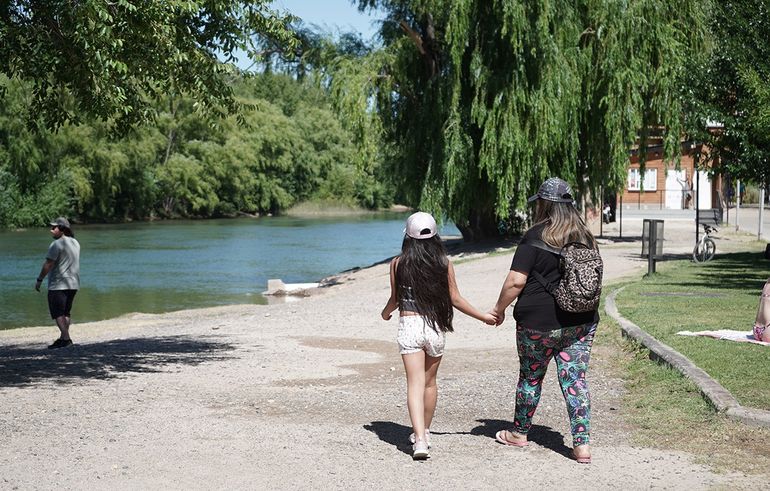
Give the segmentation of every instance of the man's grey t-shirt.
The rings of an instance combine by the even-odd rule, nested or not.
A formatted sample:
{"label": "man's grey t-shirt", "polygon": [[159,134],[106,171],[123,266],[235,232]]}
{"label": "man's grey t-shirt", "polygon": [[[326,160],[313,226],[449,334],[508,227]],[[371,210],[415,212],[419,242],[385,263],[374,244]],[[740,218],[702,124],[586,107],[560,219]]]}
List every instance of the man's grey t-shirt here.
{"label": "man's grey t-shirt", "polygon": [[49,247],[46,258],[55,262],[55,264],[49,272],[48,279],[48,290],[78,290],[80,285],[79,274],[79,265],[80,245],[76,239],[63,235],[58,239],[53,241]]}

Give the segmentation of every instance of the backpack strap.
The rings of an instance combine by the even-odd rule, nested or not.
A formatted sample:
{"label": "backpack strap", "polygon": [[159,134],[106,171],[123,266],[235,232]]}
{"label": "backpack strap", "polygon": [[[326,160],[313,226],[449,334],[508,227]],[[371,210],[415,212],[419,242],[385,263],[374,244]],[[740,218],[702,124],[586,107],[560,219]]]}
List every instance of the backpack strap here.
{"label": "backpack strap", "polygon": [[527,244],[542,250],[555,254],[560,257],[563,256],[562,249],[557,249],[550,246],[543,241],[539,239],[532,239],[521,242],[523,244]]}
{"label": "backpack strap", "polygon": [[536,271],[532,271],[532,274],[536,280],[540,283],[549,294],[553,294],[553,290],[554,291],[558,285],[548,281],[542,274]]}
{"label": "backpack strap", "polygon": [[[522,244],[527,244],[533,247],[555,254],[561,258],[563,254],[562,254],[561,250],[553,248],[540,239],[530,239],[519,243]],[[552,282],[550,282],[540,273],[536,271],[532,271],[531,274],[544,288],[551,295],[558,285]]]}

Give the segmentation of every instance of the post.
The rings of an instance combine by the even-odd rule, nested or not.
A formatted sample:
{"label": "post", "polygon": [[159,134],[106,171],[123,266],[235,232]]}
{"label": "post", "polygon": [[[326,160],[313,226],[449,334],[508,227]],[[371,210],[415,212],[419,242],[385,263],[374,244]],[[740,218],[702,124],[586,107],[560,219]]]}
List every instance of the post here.
{"label": "post", "polygon": [[764,220],[765,204],[765,185],[766,184],[762,183],[762,187],[759,191],[759,225],[757,228],[757,239],[762,241],[762,221]]}
{"label": "post", "polygon": [[741,216],[741,181],[739,178],[735,188],[735,231],[738,232],[738,217]]}
{"label": "post", "polygon": [[655,273],[655,252],[657,239],[656,235],[657,229],[655,220],[649,220],[648,251],[648,275]]}
{"label": "post", "polygon": [[599,237],[603,238],[603,226],[604,220],[603,207],[601,211],[600,226]]}
{"label": "post", "polygon": [[700,179],[700,175],[698,171],[698,160],[696,155],[694,162],[694,171],[696,174],[696,181],[695,199],[696,221],[696,245],[699,240],[699,195],[700,187],[699,183]]}
{"label": "post", "polygon": [[600,193],[600,232],[598,236],[603,237],[604,212],[604,200],[603,187]]}
{"label": "post", "polygon": [[619,209],[620,213],[619,218],[619,238],[623,239],[622,238],[622,226],[623,220],[622,222],[623,208],[623,200],[622,198],[623,194],[621,194],[620,197],[620,204]]}
{"label": "post", "polygon": [[[732,191],[732,186],[728,186],[726,196],[722,197],[725,204],[726,214],[726,224],[729,225],[729,218],[730,198],[730,194]],[[727,182],[730,183],[732,182],[732,176],[728,175]],[[725,189],[724,185],[722,189]],[[721,176],[724,177],[724,174]]]}

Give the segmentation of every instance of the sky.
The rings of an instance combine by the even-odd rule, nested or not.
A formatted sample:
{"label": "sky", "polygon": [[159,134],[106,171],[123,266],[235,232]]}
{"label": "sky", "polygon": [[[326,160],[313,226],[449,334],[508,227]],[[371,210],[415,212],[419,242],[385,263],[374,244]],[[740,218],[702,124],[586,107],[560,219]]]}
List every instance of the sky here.
{"label": "sky", "polygon": [[287,11],[299,17],[307,24],[314,24],[334,34],[340,31],[353,31],[361,33],[363,38],[368,41],[373,37],[377,29],[373,21],[377,20],[376,14],[372,16],[366,13],[361,13],[356,6],[349,0],[274,0],[271,5],[279,11]]}

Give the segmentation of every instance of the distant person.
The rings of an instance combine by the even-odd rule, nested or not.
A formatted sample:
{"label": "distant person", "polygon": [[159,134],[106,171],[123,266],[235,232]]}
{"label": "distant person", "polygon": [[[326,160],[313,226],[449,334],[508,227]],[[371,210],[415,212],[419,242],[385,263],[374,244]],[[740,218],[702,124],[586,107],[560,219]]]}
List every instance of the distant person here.
{"label": "distant person", "polygon": [[[580,242],[586,246],[585,251],[591,254],[598,252],[596,242],[573,203],[574,196],[567,182],[557,178],[550,178],[543,183],[536,194],[528,199],[536,202],[534,225],[526,232],[514,255],[512,263],[492,313],[498,320],[498,325],[504,321],[506,308],[518,298],[513,314],[516,321],[516,335],[519,360],[519,376],[516,393],[513,429],[497,431],[496,441],[508,445],[522,447],[528,445],[528,436],[534,415],[540,400],[542,385],[551,358],[556,360],[557,375],[567,407],[573,442],[572,456],[578,463],[591,463],[591,454],[589,445],[590,427],[590,396],[586,378],[592,344],[599,317],[595,305],[589,311],[573,312],[562,310],[563,299],[557,299],[551,286],[562,281],[559,252],[567,243]],[[598,286],[601,281],[601,271],[598,272]]]}
{"label": "distant person", "polygon": [[765,283],[761,292],[758,309],[753,328],[753,333],[754,337],[757,341],[770,342],[770,278]]}
{"label": "distant person", "polygon": [[605,203],[603,208],[602,210],[603,220],[605,224],[609,224],[611,220],[610,221],[611,215],[611,208],[609,204],[610,203]]}
{"label": "distant person", "polygon": [[693,188],[692,184],[687,176],[683,179],[677,178],[677,180],[680,184],[682,188],[682,209],[690,209],[693,196]]}
{"label": "distant person", "polygon": [[446,251],[439,236],[434,218],[429,213],[417,212],[408,217],[400,256],[395,257],[390,263],[390,297],[381,314],[383,320],[389,320],[393,311],[399,309],[399,326],[397,339],[407,378],[407,404],[413,430],[410,440],[413,444],[413,460],[423,460],[429,457],[430,439],[429,428],[432,422],[437,401],[436,375],[444,350],[446,332],[452,332],[453,307],[490,325],[495,325],[497,319],[491,314],[481,312],[468,303],[459,293],[452,264],[447,258]]}
{"label": "distant person", "polygon": [[40,291],[42,281],[48,274],[48,304],[50,314],[60,331],[60,337],[47,347],[50,349],[64,348],[73,344],[70,335],[69,330],[71,323],[71,311],[74,298],[80,286],[79,274],[80,264],[80,245],[74,237],[70,223],[65,217],[59,217],[50,223],[50,230],[54,240],[49,246],[45,261],[35,284],[35,290]]}

